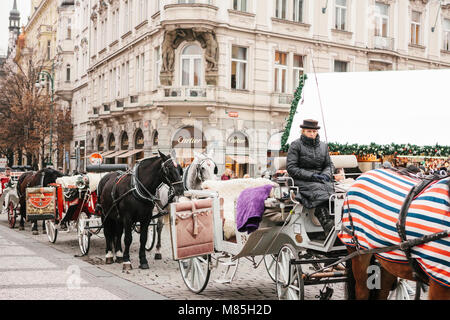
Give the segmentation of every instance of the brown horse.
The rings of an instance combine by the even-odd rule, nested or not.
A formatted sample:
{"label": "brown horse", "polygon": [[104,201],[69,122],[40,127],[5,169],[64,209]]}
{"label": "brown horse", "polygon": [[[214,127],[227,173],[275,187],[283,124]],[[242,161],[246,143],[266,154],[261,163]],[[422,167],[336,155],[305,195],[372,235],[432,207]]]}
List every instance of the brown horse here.
{"label": "brown horse", "polygon": [[[450,213],[450,177],[438,177],[425,181],[414,177],[402,175],[398,171],[378,169],[363,174],[349,189],[343,209],[343,225],[349,232],[340,231],[339,237],[348,247],[349,253],[354,253],[358,245],[361,251],[351,259],[355,287],[354,292],[356,300],[374,298],[374,292],[378,293],[377,299],[387,299],[390,290],[395,286],[397,278],[424,282],[429,284],[428,299],[433,300],[450,299],[450,287],[448,266],[450,253],[448,229]],[[370,266],[376,256],[381,267],[379,270],[380,282],[377,288],[370,285]],[[409,245],[400,247],[400,243]]]}
{"label": "brown horse", "polygon": [[[19,177],[17,184],[17,192],[19,199],[20,209],[20,213],[21,217],[19,225],[19,230],[24,230],[24,223],[26,216],[26,188],[31,187],[47,187],[51,183],[55,183],[56,179],[64,175],[60,172],[50,168],[46,168],[35,172],[30,171],[23,174]],[[37,222],[32,224],[32,231],[34,235],[38,234]],[[45,232],[45,225],[43,222],[43,229]]]}

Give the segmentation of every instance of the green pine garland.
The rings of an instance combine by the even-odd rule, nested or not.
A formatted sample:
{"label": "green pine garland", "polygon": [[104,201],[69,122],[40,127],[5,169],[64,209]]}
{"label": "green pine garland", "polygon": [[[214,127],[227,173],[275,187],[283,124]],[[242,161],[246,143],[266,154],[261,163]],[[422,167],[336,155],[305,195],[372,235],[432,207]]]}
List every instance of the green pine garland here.
{"label": "green pine garland", "polygon": [[290,112],[289,117],[287,120],[286,125],[281,141],[281,150],[285,152],[287,152],[289,148],[289,144],[287,144],[287,141],[289,137],[292,124],[297,108],[299,102],[301,98],[302,91],[306,80],[307,78],[306,74],[303,74],[300,78],[298,87],[297,88],[294,94],[294,97],[291,104]]}
{"label": "green pine garland", "polygon": [[353,154],[362,156],[372,154],[380,157],[392,155],[414,156],[433,157],[450,157],[450,146],[443,146],[439,145],[429,146],[422,146],[407,144],[394,144],[394,143],[383,145],[372,143],[369,145],[349,144],[329,143],[329,148],[331,152],[338,152],[341,154],[346,155]]}

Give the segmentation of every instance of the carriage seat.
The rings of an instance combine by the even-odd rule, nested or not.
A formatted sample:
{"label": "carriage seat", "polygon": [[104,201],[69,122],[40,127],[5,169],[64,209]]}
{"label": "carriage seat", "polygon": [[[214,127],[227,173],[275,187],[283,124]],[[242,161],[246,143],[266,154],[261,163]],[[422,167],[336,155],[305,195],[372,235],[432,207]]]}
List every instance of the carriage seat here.
{"label": "carriage seat", "polygon": [[177,260],[212,253],[214,250],[214,241],[213,208],[212,210],[213,203],[212,198],[196,200],[175,203],[175,214],[173,218],[175,219],[175,237],[172,236],[172,239],[176,239],[176,246],[174,246],[174,254]]}
{"label": "carriage seat", "polygon": [[223,222],[224,239],[228,240],[234,238],[236,231],[236,226],[235,209],[237,200],[240,194],[244,189],[257,187],[269,184],[274,186],[278,185],[269,179],[261,178],[244,178],[242,179],[235,179],[223,181],[212,180],[208,180],[202,183],[202,189],[205,189],[217,192],[221,202],[221,210]]}

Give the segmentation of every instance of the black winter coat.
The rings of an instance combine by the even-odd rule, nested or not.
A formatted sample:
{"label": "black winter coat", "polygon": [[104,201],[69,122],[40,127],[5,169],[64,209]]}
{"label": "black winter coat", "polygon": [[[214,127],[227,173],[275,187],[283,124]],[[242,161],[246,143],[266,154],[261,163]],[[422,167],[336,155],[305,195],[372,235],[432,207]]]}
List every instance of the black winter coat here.
{"label": "black winter coat", "polygon": [[[329,199],[330,195],[334,193],[333,178],[334,168],[329,155],[327,144],[320,141],[319,134],[314,140],[303,135],[300,138],[292,142],[289,149],[287,157],[287,170],[289,175],[294,179],[295,185],[299,187],[300,195],[297,195],[298,200],[307,208],[314,208],[320,205],[324,205]],[[321,174],[329,177],[330,182],[326,182],[313,178],[313,174]]]}

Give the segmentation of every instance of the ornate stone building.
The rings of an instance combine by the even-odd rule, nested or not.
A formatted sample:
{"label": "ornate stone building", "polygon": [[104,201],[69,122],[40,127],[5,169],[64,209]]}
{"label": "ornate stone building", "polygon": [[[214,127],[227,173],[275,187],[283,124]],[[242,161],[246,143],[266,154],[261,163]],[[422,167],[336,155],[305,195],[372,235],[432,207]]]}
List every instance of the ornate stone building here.
{"label": "ornate stone building", "polygon": [[[450,68],[450,4],[424,0],[215,0],[164,0],[156,1],[134,0],[77,0],[80,7],[89,2],[90,19],[87,43],[89,65],[83,91],[84,101],[74,106],[74,114],[79,113],[84,117],[74,117],[78,146],[85,139],[86,155],[98,151],[102,153],[107,162],[133,163],[140,158],[152,155],[158,149],[166,153],[174,147],[180,164],[189,165],[195,151],[212,151],[220,172],[230,166],[239,177],[247,173],[253,176],[261,174],[279,149],[281,133],[289,112],[292,95],[302,73]],[[81,41],[78,49],[79,55],[86,50]]]}

